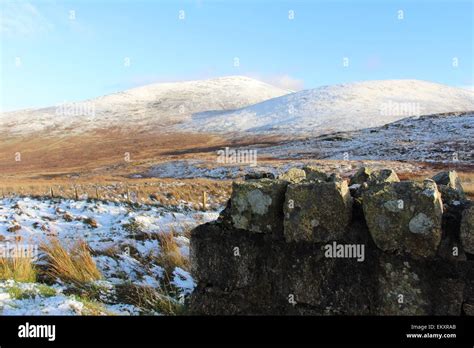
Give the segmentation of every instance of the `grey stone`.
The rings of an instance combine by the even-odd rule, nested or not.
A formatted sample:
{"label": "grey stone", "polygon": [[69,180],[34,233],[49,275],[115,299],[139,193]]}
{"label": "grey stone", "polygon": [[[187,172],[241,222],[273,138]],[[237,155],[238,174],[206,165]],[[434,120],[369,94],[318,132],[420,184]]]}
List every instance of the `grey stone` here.
{"label": "grey stone", "polygon": [[314,166],[307,166],[303,167],[304,172],[305,170],[306,176],[306,180],[311,181],[327,181],[328,179],[328,175],[324,172]]}
{"label": "grey stone", "polygon": [[234,182],[229,213],[232,224],[235,228],[242,229],[258,233],[277,233],[282,232],[283,206],[287,182],[280,180],[262,179],[260,180],[252,180],[241,182]]}
{"label": "grey stone", "polygon": [[441,239],[441,227],[443,208],[439,192],[433,182],[425,181],[424,183],[404,182],[398,182],[386,183],[378,189],[364,192],[362,200],[364,215],[371,235],[376,245],[381,249],[385,251],[405,253],[420,257],[431,257],[435,255]]}
{"label": "grey stone", "polygon": [[435,181],[442,196],[443,202],[447,203],[451,203],[455,201],[461,201],[465,199],[465,195],[461,181],[456,171],[451,170],[449,171],[444,171],[436,174],[431,178]]}
{"label": "grey stone", "polygon": [[304,170],[297,168],[291,168],[285,173],[278,176],[278,179],[287,181],[290,183],[298,183],[306,179],[306,173]]}
{"label": "grey stone", "polygon": [[351,220],[352,212],[352,201],[346,181],[340,181],[336,182],[307,182],[299,184],[289,185],[287,189],[284,207],[284,233],[286,241],[305,241],[324,242],[343,238],[345,232]]}

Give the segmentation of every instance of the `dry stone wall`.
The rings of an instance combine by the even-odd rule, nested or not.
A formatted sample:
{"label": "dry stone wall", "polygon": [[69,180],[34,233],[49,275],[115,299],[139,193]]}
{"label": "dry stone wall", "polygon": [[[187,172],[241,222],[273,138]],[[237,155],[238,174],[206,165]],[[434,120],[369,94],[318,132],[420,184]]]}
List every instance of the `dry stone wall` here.
{"label": "dry stone wall", "polygon": [[293,169],[278,178],[266,175],[233,184],[232,196],[218,220],[197,227],[191,234],[191,265],[197,286],[191,298],[190,308],[192,313],[215,315],[231,314],[308,315],[474,315],[474,206],[465,196],[459,179],[454,171],[441,173],[423,182],[400,181],[395,171],[361,168],[348,182],[337,175],[328,175],[313,167]]}

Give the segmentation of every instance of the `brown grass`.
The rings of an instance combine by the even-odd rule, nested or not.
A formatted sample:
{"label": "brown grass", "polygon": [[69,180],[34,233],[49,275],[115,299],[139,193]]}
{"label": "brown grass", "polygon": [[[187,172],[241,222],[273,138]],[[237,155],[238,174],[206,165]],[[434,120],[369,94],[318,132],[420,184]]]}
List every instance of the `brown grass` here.
{"label": "brown grass", "polygon": [[69,250],[63,247],[57,239],[51,239],[49,243],[45,243],[40,246],[41,250],[45,253],[48,265],[44,272],[46,276],[52,279],[61,279],[62,281],[77,284],[81,284],[102,278],[100,272],[97,268],[87,244],[83,241],[79,241]]}
{"label": "brown grass", "polygon": [[5,280],[12,279],[19,282],[36,282],[37,271],[32,259],[29,257],[13,257],[9,258],[3,257],[0,260],[0,279]]}
{"label": "brown grass", "polygon": [[[196,209],[202,205],[202,192],[206,192],[209,199],[208,206],[212,206],[212,202],[221,204],[227,200],[230,194],[231,186],[231,181],[200,179],[183,179],[185,180],[151,178],[147,179],[124,179],[120,181],[110,178],[94,178],[101,181],[91,181],[87,178],[75,181],[59,178],[48,180],[43,179],[29,180],[17,178],[6,180],[0,180],[0,198],[4,196],[8,197],[12,196],[29,195],[36,197],[50,197],[51,187],[55,197],[70,199],[75,199],[74,187],[76,187],[80,200],[85,198],[124,202],[173,206],[178,205],[182,200],[192,203]],[[127,191],[133,196],[130,201],[127,196]]]}
{"label": "brown grass", "polygon": [[163,267],[165,271],[165,276],[171,275],[175,268],[179,267],[186,270],[189,266],[189,262],[188,258],[184,257],[181,253],[180,249],[175,239],[175,232],[172,230],[168,232],[161,232],[156,235],[159,241],[161,248],[160,255],[156,257],[156,261],[159,265]]}
{"label": "brown grass", "polygon": [[129,303],[139,308],[146,313],[158,312],[158,313],[166,315],[179,315],[184,313],[184,305],[172,297],[170,292],[163,288],[156,289],[152,287],[148,286],[135,285],[136,284],[129,284],[124,284],[118,285],[116,289],[117,296],[122,302]]}

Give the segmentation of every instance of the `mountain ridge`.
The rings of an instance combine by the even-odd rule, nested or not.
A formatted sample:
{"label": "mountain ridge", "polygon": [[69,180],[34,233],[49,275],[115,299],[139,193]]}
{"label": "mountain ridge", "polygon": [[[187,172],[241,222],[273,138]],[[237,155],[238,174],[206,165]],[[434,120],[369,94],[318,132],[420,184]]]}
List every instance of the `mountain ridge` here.
{"label": "mountain ridge", "polygon": [[418,116],[448,112],[474,110],[474,92],[431,82],[415,80],[375,80],[352,83],[324,86],[313,89],[305,90],[278,97],[236,110],[213,113],[202,112],[193,115],[192,121],[186,128],[202,132],[224,133],[229,132],[252,133],[284,133],[304,135],[328,133],[338,131],[347,131],[380,126],[410,116]]}

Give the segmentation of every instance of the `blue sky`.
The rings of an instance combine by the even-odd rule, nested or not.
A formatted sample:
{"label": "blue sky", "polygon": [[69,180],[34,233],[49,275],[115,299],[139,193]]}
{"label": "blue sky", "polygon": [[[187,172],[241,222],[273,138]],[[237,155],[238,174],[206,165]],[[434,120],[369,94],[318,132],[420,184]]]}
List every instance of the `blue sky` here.
{"label": "blue sky", "polygon": [[[287,1],[263,0],[196,1],[94,0],[59,1],[45,0],[31,2],[1,0],[1,37],[0,106],[2,111],[30,107],[46,106],[94,97],[149,83],[199,79],[230,75],[247,75],[284,87],[295,89],[312,88],[323,85],[374,79],[421,79],[457,86],[473,86],[474,54],[473,0],[394,1],[386,0]],[[349,66],[343,66],[344,58],[348,58]],[[294,11],[294,19],[289,19],[290,11]],[[240,64],[235,66],[235,57]]]}

